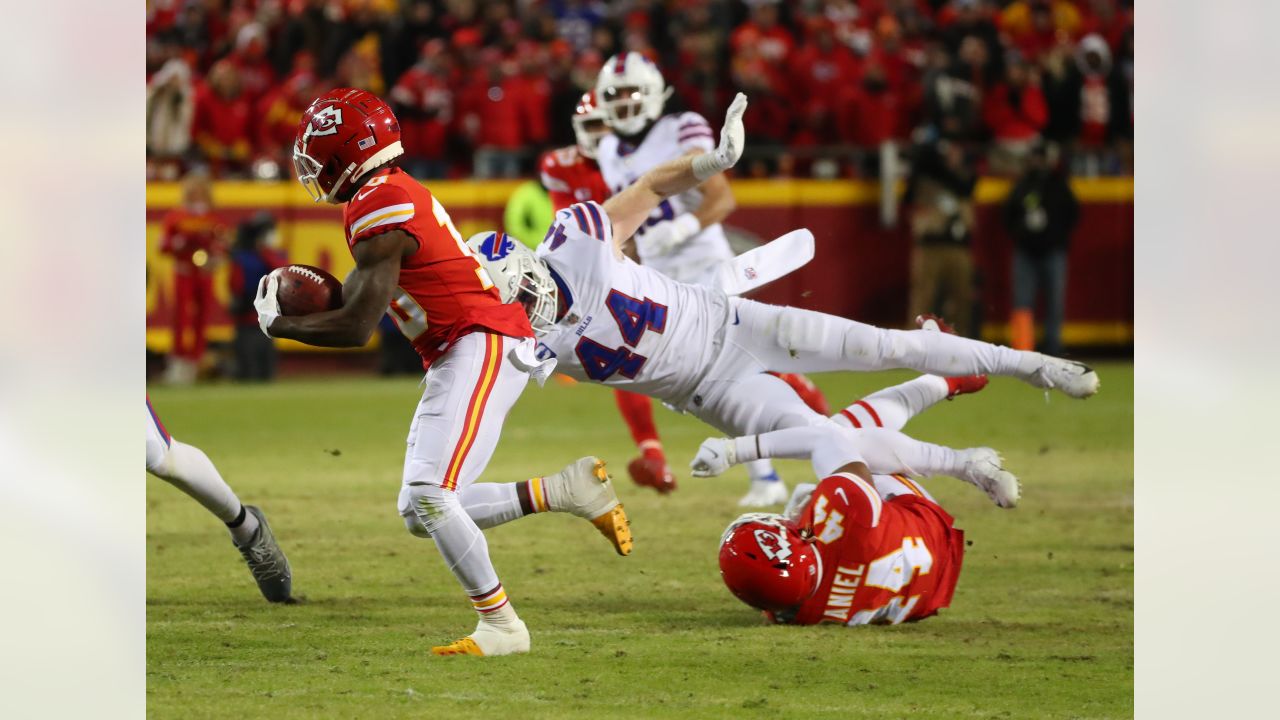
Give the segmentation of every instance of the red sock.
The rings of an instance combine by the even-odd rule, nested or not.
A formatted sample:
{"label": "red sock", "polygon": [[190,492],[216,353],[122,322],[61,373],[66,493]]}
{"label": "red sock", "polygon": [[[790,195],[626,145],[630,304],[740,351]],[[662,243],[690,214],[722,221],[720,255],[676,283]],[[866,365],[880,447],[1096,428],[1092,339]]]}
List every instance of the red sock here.
{"label": "red sock", "polygon": [[620,412],[630,431],[633,440],[647,457],[656,451],[657,458],[663,457],[657,430],[653,417],[652,401],[646,396],[621,390],[615,390],[614,396]]}

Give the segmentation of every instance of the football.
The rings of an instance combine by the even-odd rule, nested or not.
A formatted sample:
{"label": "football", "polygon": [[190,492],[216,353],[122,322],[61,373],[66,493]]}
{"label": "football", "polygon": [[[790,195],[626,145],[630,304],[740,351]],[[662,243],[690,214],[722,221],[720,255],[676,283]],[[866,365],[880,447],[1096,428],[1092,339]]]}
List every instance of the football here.
{"label": "football", "polygon": [[277,297],[281,314],[285,316],[300,316],[337,309],[342,305],[342,283],[335,277],[323,269],[307,265],[295,264],[276,269],[273,273],[278,279]]}

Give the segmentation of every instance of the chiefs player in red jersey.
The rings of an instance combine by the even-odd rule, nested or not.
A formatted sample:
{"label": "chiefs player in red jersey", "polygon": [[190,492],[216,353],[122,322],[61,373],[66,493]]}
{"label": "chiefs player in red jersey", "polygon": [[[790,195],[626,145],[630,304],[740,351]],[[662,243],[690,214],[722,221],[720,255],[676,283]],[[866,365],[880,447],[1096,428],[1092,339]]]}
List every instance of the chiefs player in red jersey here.
{"label": "chiefs player in red jersey", "polygon": [[205,354],[207,325],[214,305],[212,269],[225,253],[225,225],[213,214],[211,182],[206,172],[195,171],[184,177],[182,191],[182,206],[171,211],[165,216],[160,251],[173,259],[174,286],[173,305],[173,350],[170,368],[170,379],[181,382],[191,382],[195,377],[199,363]]}
{"label": "chiefs player in red jersey", "polygon": [[[595,160],[597,146],[601,137],[609,133],[604,113],[596,104],[595,92],[591,91],[581,97],[572,120],[577,144],[545,152],[539,162],[541,181],[557,212],[575,203],[591,201],[602,203],[611,195]],[[614,389],[615,402],[641,454],[628,464],[630,478],[638,485],[652,487],[665,494],[675,489],[676,479],[666,460],[654,419],[652,400],[645,395]]]}
{"label": "chiefs player in red jersey", "polygon": [[[999,455],[989,448],[959,450],[921,443],[925,451],[904,462],[899,433],[887,427],[853,430],[830,423],[813,427],[788,429],[730,440],[708,439],[693,462],[694,476],[717,475],[730,465],[760,457],[809,458],[820,483],[798,487],[783,515],[757,513],[743,515],[728,527],[721,541],[719,561],[723,579],[733,594],[777,623],[798,624],[837,623],[846,625],[893,624],[925,618],[949,605],[961,568],[965,537],[931,495],[903,472],[954,475],[982,489],[1001,507],[1015,507],[1020,494],[1017,479],[1001,467]],[[926,376],[912,383],[927,383],[936,380]]]}
{"label": "chiefs player in red jersey", "polygon": [[574,203],[592,201],[603,203],[611,194],[601,175],[595,159],[597,146],[601,137],[610,133],[602,111],[597,107],[594,92],[588,92],[581,97],[572,120],[576,144],[544,152],[539,162],[541,184],[547,190],[556,212]]}
{"label": "chiefs player in red jersey", "polygon": [[[542,382],[554,365],[535,358],[531,327],[521,305],[504,305],[492,282],[458,232],[443,205],[431,192],[393,164],[403,152],[397,119],[383,101],[363,90],[336,89],[316,99],[302,116],[293,151],[296,176],[315,200],[344,204],[343,224],[356,267],[344,283],[341,309],[302,316],[279,316],[276,275],[264,277],[255,304],[265,333],[324,347],[363,346],[387,312],[423,357],[426,389],[411,422],[398,507],[408,529],[416,536],[431,537],[480,616],[475,633],[432,651],[439,654],[503,655],[529,651],[529,633],[513,609],[491,563],[481,525],[487,527],[529,513],[548,510],[569,512],[592,520],[623,555],[631,549],[625,514],[598,459],[585,457],[555,474],[518,483],[473,485],[494,451],[503,421],[531,376]],[[471,507],[509,507],[508,516],[496,517]]]}

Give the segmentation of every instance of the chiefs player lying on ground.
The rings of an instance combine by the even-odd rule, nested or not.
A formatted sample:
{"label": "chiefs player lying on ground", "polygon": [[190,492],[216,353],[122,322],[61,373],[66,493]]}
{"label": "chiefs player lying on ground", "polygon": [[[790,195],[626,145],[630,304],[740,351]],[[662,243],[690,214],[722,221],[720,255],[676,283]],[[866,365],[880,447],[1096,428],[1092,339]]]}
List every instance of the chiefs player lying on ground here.
{"label": "chiefs player lying on ground", "polygon": [[[771,622],[791,624],[841,623],[846,625],[893,624],[922,619],[949,605],[962,566],[964,532],[953,527],[953,518],[922,488],[903,473],[894,451],[897,432],[886,428],[851,430],[830,424],[820,427],[794,428],[732,439],[707,439],[692,464],[694,476],[716,475],[736,463],[762,457],[810,459],[820,483],[798,487],[783,515],[756,513],[741,516],[729,526],[722,537],[719,561],[723,580],[736,597],[763,612]],[[968,466],[998,457],[988,448],[961,450],[932,446],[937,468],[947,465],[961,469],[954,474],[984,490],[1000,507],[1012,507],[1019,495],[1016,477],[1004,470],[985,480],[969,475]],[[913,469],[921,475],[943,474],[931,466]]]}

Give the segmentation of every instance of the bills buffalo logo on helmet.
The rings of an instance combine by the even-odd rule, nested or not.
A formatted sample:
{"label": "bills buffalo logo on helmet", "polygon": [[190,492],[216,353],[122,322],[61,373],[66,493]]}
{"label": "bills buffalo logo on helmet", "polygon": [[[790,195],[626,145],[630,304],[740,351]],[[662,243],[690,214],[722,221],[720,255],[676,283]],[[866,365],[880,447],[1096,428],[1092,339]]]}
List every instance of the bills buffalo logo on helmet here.
{"label": "bills buffalo logo on helmet", "polygon": [[340,108],[334,106],[330,106],[321,109],[313,115],[304,135],[304,141],[312,137],[336,134],[338,126],[342,124],[342,112]]}
{"label": "bills buffalo logo on helmet", "polygon": [[769,560],[779,562],[786,562],[792,554],[792,550],[783,533],[765,528],[757,528],[753,533],[756,541],[761,550]]}
{"label": "bills buffalo logo on helmet", "polygon": [[487,237],[481,242],[480,249],[490,261],[496,261],[505,258],[515,247],[514,242],[506,233],[493,233]]}

